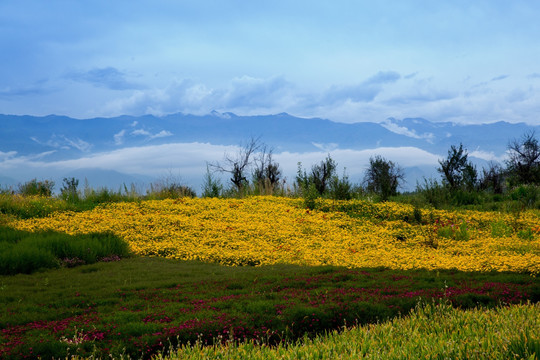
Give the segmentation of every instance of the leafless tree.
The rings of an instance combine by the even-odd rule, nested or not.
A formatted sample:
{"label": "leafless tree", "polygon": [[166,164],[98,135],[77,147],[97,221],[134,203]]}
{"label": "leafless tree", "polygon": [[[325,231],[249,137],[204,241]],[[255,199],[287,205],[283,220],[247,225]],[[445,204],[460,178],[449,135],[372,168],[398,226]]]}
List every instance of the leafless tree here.
{"label": "leafless tree", "polygon": [[509,158],[507,161],[507,169],[514,181],[520,184],[536,184],[540,183],[540,145],[538,140],[535,136],[535,132],[531,131],[523,135],[519,140],[515,139],[509,143],[508,148]]}
{"label": "leafless tree", "polygon": [[254,182],[258,185],[264,187],[269,187],[270,190],[273,190],[281,179],[281,170],[278,163],[274,161],[272,157],[273,153],[273,149],[268,149],[266,145],[262,145],[260,148],[260,151],[255,159],[255,168],[253,174]]}
{"label": "leafless tree", "polygon": [[260,149],[261,145],[258,138],[251,138],[247,143],[239,148],[236,154],[225,154],[223,162],[210,163],[209,166],[215,171],[222,173],[226,173],[230,174],[230,181],[238,191],[241,191],[249,182],[247,178],[249,167],[251,166],[253,159],[252,159],[256,152]]}

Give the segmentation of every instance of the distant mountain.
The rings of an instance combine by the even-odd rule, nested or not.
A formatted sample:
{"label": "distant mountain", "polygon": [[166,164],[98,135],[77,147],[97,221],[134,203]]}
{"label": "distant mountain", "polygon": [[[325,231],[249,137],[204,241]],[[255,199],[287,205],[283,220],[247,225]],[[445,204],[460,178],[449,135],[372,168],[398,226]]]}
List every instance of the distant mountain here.
{"label": "distant mountain", "polygon": [[433,123],[423,119],[389,119],[384,123],[372,123],[366,122],[347,124],[316,118],[300,118],[284,113],[275,115],[253,116],[238,116],[233,113],[213,113],[203,116],[176,114],[160,117],[148,115],[139,117],[123,116],[112,118],[96,118],[80,120],[62,116],[51,115],[43,117],[0,115],[0,152],[17,151],[18,155],[46,154],[48,160],[63,159],[86,153],[112,150],[125,147],[184,142],[203,142],[222,145],[237,145],[252,137],[261,137],[262,141],[274,147],[276,151],[291,151],[298,152],[313,151],[328,144],[344,149],[366,149],[380,147],[414,146],[436,153],[445,153],[450,146],[461,142],[471,151],[479,149],[499,156],[504,154],[508,141],[530,130],[535,130],[540,133],[540,126],[531,126],[523,123],[513,124],[502,122],[478,125],[457,125],[450,123]]}
{"label": "distant mountain", "polygon": [[[317,118],[300,118],[284,113],[273,115],[249,116],[238,116],[232,113],[212,113],[202,116],[179,113],[160,117],[149,115],[136,117],[132,116],[122,116],[110,118],[75,119],[63,116],[50,115],[45,117],[0,115],[0,184],[12,184],[23,177],[34,176],[48,176],[46,172],[39,173],[42,165],[71,160],[71,165],[79,159],[127,149],[156,145],[187,143],[203,143],[215,145],[239,145],[252,138],[259,138],[273,149],[276,154],[285,152],[297,154],[316,152],[330,152],[337,149],[359,151],[384,148],[420,149],[440,157],[445,157],[450,146],[462,143],[480,165],[491,159],[500,159],[504,156],[508,142],[514,138],[518,138],[528,131],[535,131],[540,135],[540,126],[531,126],[523,123],[513,124],[502,122],[478,125],[458,125],[451,123],[435,123],[419,118],[409,118],[401,120],[390,118],[381,123],[364,122],[348,124]],[[83,169],[65,169],[54,174],[55,178],[71,174],[82,179],[86,177],[95,187],[102,183],[149,182],[152,177],[131,172],[129,176],[119,169],[92,169],[82,165]],[[408,171],[408,178],[413,179],[424,174],[434,173],[433,169],[412,166]],[[34,167],[25,170],[28,163]]]}

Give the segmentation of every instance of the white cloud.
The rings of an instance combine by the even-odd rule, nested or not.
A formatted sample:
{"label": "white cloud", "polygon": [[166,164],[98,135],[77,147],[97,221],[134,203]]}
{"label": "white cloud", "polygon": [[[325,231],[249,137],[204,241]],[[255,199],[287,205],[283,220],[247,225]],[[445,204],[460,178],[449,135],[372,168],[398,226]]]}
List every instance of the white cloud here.
{"label": "white cloud", "polygon": [[150,133],[150,132],[143,129],[138,129],[131,132],[131,135],[140,136],[144,136],[151,140],[152,139],[161,138],[170,136],[174,135],[169,131],[165,130],[161,130],[161,131],[155,134]]}
{"label": "white cloud", "polygon": [[339,145],[336,143],[318,143],[312,142],[312,146],[313,145],[317,148],[323,151],[328,152],[332,151],[337,149]]}
{"label": "white cloud", "polygon": [[476,150],[469,153],[469,156],[478,158],[484,160],[488,161],[492,161],[500,163],[503,163],[506,158],[506,154],[505,154],[501,156],[496,156],[494,152],[489,152],[480,150]]}
{"label": "white cloud", "polygon": [[[326,90],[319,88],[301,88],[282,76],[261,78],[247,76],[237,77],[220,86],[213,86],[191,80],[172,81],[167,87],[133,91],[130,96],[113,99],[105,107],[105,112],[109,115],[131,114],[136,115],[148,114],[161,115],[179,112],[201,115],[216,110],[223,112],[232,112],[242,115],[255,115],[286,112],[303,117],[320,117],[342,122],[374,121],[378,122],[388,118],[404,118],[419,117],[434,121],[450,121],[460,123],[486,123],[500,121],[534,123],[538,120],[530,115],[540,112],[540,89],[531,85],[535,79],[530,77],[525,80],[531,84],[524,83],[516,76],[506,75],[480,79],[469,78],[462,81],[446,82],[440,73],[438,80],[434,75],[421,77],[419,73],[403,77],[396,72],[381,72],[351,85],[333,85]],[[429,134],[418,134],[388,123],[387,126],[391,130],[408,136],[429,139]]]}
{"label": "white cloud", "polygon": [[121,130],[121,131],[117,133],[113,136],[115,144],[118,145],[122,145],[124,141],[124,136],[126,132],[126,130]]}
{"label": "white cloud", "polygon": [[138,129],[131,132],[131,135],[140,136],[145,136],[150,137],[151,135],[151,133],[145,130],[141,129]]}
{"label": "white cloud", "polygon": [[390,131],[395,132],[393,133],[399,134],[418,139],[424,139],[433,144],[434,137],[435,137],[433,133],[425,133],[421,135],[417,134],[415,130],[409,130],[408,128],[401,126],[394,122],[390,119],[387,119],[380,124]]}
{"label": "white cloud", "polygon": [[93,145],[79,138],[69,138],[64,135],[58,135],[54,134],[46,141],[42,141],[35,137],[30,137],[31,140],[39,144],[59,149],[66,149],[75,148],[83,152],[89,152]]}
{"label": "white cloud", "polygon": [[[173,171],[178,173],[184,178],[190,181],[192,186],[199,188],[206,170],[206,162],[222,161],[225,154],[235,154],[239,148],[235,146],[224,146],[205,143],[175,143],[161,145],[124,148],[108,152],[98,153],[70,160],[56,161],[45,161],[41,158],[17,156],[16,152],[0,153],[0,171],[5,171],[20,177],[31,177],[42,176],[47,178],[78,169],[92,169],[112,170],[128,174],[148,175],[157,178]],[[353,182],[359,182],[369,163],[369,158],[376,155],[380,155],[404,167],[429,165],[435,166],[438,160],[438,156],[414,147],[402,147],[396,148],[387,147],[362,150],[337,149],[330,151],[320,151],[301,153],[282,152],[273,154],[275,159],[280,165],[288,183],[293,183],[296,174],[298,162],[302,163],[303,168],[307,169],[325,159],[328,154],[338,163],[338,171],[340,175],[345,167]]]}
{"label": "white cloud", "polygon": [[171,136],[174,134],[169,131],[163,130],[158,133],[154,134],[149,137],[152,139],[157,138],[161,138]]}
{"label": "white cloud", "polygon": [[17,155],[17,153],[16,151],[12,151],[4,152],[0,151],[0,161],[6,161],[13,158]]}

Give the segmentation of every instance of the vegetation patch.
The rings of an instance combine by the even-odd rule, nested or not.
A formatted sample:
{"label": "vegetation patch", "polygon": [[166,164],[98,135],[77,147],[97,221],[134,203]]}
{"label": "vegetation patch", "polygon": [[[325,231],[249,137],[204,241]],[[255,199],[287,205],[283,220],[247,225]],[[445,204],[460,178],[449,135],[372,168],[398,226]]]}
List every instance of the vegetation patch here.
{"label": "vegetation patch", "polygon": [[527,274],[416,270],[404,271],[381,268],[349,269],[337,267],[304,267],[288,265],[253,267],[228,267],[198,262],[187,262],[155,258],[130,258],[118,262],[100,263],[31,274],[1,277],[0,305],[5,311],[0,314],[0,358],[21,358],[28,354],[44,358],[65,357],[71,354],[81,355],[149,357],[162,351],[170,345],[183,346],[189,343],[210,344],[251,341],[274,345],[290,343],[307,336],[311,338],[323,333],[351,326],[385,321],[410,312],[420,301],[429,303],[442,301],[462,310],[478,307],[492,308],[502,304],[516,304],[540,301],[540,288],[536,279]]}
{"label": "vegetation patch", "polygon": [[74,236],[49,230],[32,233],[32,232],[17,230],[0,225],[0,275],[12,275],[20,273],[28,274],[38,270],[62,267],[72,267],[84,264],[90,264],[100,261],[113,261],[130,255],[129,247],[126,242],[111,233],[92,233],[78,236]]}

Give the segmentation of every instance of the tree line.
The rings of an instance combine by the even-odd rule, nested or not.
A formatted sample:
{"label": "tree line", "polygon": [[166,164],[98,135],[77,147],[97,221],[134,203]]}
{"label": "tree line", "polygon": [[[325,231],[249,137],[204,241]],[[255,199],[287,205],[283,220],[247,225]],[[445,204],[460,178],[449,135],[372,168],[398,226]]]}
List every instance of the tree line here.
{"label": "tree line", "polygon": [[[324,197],[339,200],[370,196],[379,201],[385,201],[398,196],[404,181],[404,171],[398,164],[379,155],[371,156],[364,177],[360,184],[352,184],[344,168],[342,176],[338,175],[338,164],[329,155],[323,160],[307,169],[299,162],[296,176],[292,184],[287,184],[279,164],[273,157],[273,150],[257,138],[253,138],[238,148],[236,153],[225,155],[222,161],[208,163],[202,190],[202,197],[240,197],[250,195],[264,195],[301,196],[305,198],[307,206],[313,206],[314,199]],[[469,205],[482,201],[482,195],[491,195],[495,198],[517,191],[517,197],[528,198],[528,202],[535,203],[540,194],[540,144],[534,132],[529,132],[509,142],[507,148],[507,158],[503,165],[491,161],[487,167],[480,170],[470,161],[468,151],[461,143],[450,147],[446,158],[439,160],[438,172],[442,175],[440,179],[423,179],[423,182],[418,182],[414,193],[401,196],[420,196],[425,203],[438,207],[444,205]],[[169,198],[188,196],[196,196],[196,192],[189,187],[174,181],[163,181],[152,184],[146,194],[147,198]],[[51,196],[55,183],[49,180],[41,181],[34,179],[18,186],[18,194]],[[78,201],[82,194],[78,189],[79,181],[74,178],[64,178],[59,197],[69,201]],[[84,196],[105,200],[119,197],[122,191],[115,193],[106,189],[99,191],[85,189]],[[227,174],[228,179],[225,185],[215,174]],[[125,187],[124,192],[134,197],[135,190]]]}

